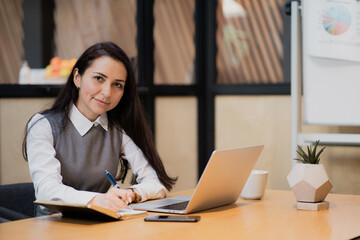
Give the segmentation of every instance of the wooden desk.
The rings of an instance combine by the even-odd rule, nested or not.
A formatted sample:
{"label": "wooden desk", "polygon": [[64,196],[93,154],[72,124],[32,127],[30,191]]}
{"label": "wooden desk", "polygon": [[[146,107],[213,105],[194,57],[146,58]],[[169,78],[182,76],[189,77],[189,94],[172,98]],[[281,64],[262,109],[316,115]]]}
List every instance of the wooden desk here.
{"label": "wooden desk", "polygon": [[[360,235],[360,196],[331,194],[325,199],[330,202],[330,209],[319,211],[303,211],[295,209],[296,199],[291,191],[266,190],[265,197],[261,200],[246,201],[240,198],[238,203],[194,214],[202,217],[201,221],[197,223],[164,223],[144,222],[143,217],[124,221],[102,222],[63,218],[58,215],[41,217],[23,220],[0,224],[0,239],[22,240],[27,239],[57,239],[61,240],[80,239],[98,239],[102,240],[109,239],[198,239],[318,239],[350,239]],[[188,196],[192,191],[186,191]]]}

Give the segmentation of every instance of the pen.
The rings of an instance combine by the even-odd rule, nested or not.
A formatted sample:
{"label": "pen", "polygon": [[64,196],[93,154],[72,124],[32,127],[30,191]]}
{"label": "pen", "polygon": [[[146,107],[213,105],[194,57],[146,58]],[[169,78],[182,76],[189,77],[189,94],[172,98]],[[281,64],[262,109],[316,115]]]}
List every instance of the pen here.
{"label": "pen", "polygon": [[[105,170],[105,173],[112,185],[117,188],[120,189],[120,187],[112,176],[108,170]],[[130,204],[131,203],[128,203],[128,207],[133,210],[133,209]]]}

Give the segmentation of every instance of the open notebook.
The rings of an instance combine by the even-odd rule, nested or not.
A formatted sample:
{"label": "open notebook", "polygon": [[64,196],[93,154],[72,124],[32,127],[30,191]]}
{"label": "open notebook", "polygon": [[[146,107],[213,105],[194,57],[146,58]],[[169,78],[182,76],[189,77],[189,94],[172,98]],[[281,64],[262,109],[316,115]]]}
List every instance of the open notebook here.
{"label": "open notebook", "polygon": [[75,204],[56,201],[47,201],[35,200],[34,203],[45,207],[56,212],[61,212],[64,217],[72,217],[89,218],[99,220],[115,220],[113,219],[124,220],[147,215],[146,211],[133,210],[126,208],[122,209],[118,212],[114,211],[110,209],[90,204]]}

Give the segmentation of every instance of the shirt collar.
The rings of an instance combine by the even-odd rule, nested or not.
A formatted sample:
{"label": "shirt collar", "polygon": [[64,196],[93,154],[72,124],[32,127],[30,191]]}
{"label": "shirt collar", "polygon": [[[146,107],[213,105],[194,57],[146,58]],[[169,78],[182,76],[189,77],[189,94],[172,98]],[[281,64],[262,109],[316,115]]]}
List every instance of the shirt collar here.
{"label": "shirt collar", "polygon": [[102,114],[94,121],[93,122],[89,120],[79,111],[75,105],[76,104],[72,104],[69,114],[69,117],[71,121],[81,136],[84,136],[94,125],[96,126],[100,124],[104,130],[108,131],[108,123],[107,114],[105,113]]}

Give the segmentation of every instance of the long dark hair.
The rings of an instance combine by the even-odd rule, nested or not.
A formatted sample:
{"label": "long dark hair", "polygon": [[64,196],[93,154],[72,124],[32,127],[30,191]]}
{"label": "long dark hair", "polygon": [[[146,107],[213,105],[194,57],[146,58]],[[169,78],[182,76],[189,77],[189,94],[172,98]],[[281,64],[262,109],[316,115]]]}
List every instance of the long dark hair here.
{"label": "long dark hair", "polygon": [[[68,79],[65,85],[60,92],[51,108],[41,112],[41,114],[54,113],[63,113],[65,117],[63,127],[65,127],[68,121],[69,112],[71,104],[77,102],[78,96],[78,90],[73,81],[74,75],[74,69],[78,68],[78,73],[82,76],[86,70],[92,63],[96,59],[103,56],[107,56],[119,61],[125,65],[127,72],[127,76],[124,93],[118,105],[107,113],[109,123],[109,127],[114,127],[117,129],[123,129],[127,134],[141,150],[151,166],[155,171],[161,183],[169,190],[171,190],[177,179],[168,176],[154,144],[153,136],[139,100],[133,67],[129,58],[125,52],[118,46],[111,42],[100,42],[88,48],[79,58],[74,66]],[[122,176],[122,180],[126,177],[126,173],[128,168],[128,161],[120,159],[122,168],[126,172]],[[27,129],[23,143],[23,154],[25,159],[27,159],[26,146]]]}

